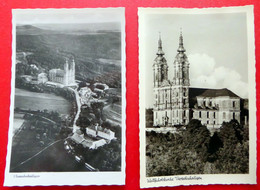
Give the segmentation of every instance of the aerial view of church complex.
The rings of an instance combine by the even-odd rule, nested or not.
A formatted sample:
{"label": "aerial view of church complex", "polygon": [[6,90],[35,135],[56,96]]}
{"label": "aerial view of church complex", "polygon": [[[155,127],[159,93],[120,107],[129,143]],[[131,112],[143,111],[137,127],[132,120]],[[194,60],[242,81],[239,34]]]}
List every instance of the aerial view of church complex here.
{"label": "aerial view of church complex", "polygon": [[67,58],[66,57],[66,61],[64,65],[64,70],[60,69],[53,69],[49,71],[49,74],[50,80],[56,82],[61,83],[65,85],[68,85],[75,84],[75,63],[74,58],[69,59]]}
{"label": "aerial view of church complex", "polygon": [[[56,172],[65,171],[121,171],[121,91],[121,30],[118,23],[108,24],[91,24],[85,23],[71,28],[66,24],[56,25],[40,24],[36,26],[32,25],[16,25],[16,37],[17,43],[15,55],[15,84],[13,92],[14,97],[13,114],[13,132],[10,168],[10,172],[24,172],[31,171],[35,172],[50,171]],[[66,31],[60,31],[59,27],[65,27]],[[73,47],[69,44],[78,44]],[[95,45],[95,50],[91,49]]]}
{"label": "aerial view of church complex", "polygon": [[157,56],[154,61],[153,68],[153,86],[154,98],[153,121],[153,126],[176,126],[187,125],[191,119],[196,119],[201,121],[201,123],[209,128],[217,129],[221,126],[223,122],[228,122],[234,119],[240,122],[246,123],[249,117],[241,112],[242,107],[241,103],[243,100],[237,95],[228,89],[226,88],[219,89],[195,88],[190,87],[189,68],[190,64],[184,47],[182,31],[179,38],[179,44],[173,65],[174,65],[174,76],[171,81],[168,77],[168,66],[167,61],[164,56],[165,54],[162,48],[162,41],[160,36],[159,38]]}

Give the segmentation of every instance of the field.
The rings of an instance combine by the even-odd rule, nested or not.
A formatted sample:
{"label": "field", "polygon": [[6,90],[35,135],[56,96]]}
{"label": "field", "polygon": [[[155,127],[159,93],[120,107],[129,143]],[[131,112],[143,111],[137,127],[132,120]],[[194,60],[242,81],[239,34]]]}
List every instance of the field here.
{"label": "field", "polygon": [[15,92],[15,102],[14,107],[17,107],[22,109],[31,110],[41,110],[56,111],[61,114],[69,114],[71,108],[71,104],[65,99],[59,96],[53,95],[55,94],[40,93],[32,92],[22,89],[17,89],[16,87]]}

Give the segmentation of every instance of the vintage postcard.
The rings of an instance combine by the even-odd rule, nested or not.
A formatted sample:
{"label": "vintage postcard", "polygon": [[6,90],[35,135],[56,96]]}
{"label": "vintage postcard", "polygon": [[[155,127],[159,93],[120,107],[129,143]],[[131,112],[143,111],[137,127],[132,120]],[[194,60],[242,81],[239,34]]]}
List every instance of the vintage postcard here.
{"label": "vintage postcard", "polygon": [[233,7],[194,9],[174,8],[139,8],[139,52],[140,128],[140,186],[144,188],[153,187],[204,184],[256,184],[256,103],[254,25],[253,6],[245,6],[243,7]]}
{"label": "vintage postcard", "polygon": [[4,186],[92,185],[121,185],[125,184],[125,76],[125,23],[124,8],[90,8],[88,9],[15,9],[11,12],[13,16],[12,73],[10,119],[7,161],[6,166]]}

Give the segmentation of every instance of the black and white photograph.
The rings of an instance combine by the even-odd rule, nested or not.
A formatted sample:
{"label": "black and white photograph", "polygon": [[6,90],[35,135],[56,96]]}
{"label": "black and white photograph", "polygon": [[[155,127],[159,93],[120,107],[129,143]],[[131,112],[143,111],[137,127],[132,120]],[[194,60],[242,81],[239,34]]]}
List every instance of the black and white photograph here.
{"label": "black and white photograph", "polygon": [[5,183],[6,186],[43,185],[98,185],[125,184],[125,25],[123,8],[93,8],[91,9],[35,9],[13,10],[13,32],[12,81],[9,136]]}
{"label": "black and white photograph", "polygon": [[197,9],[157,8],[139,8],[139,50],[140,128],[140,178],[141,187],[150,187],[201,184],[256,184],[256,120],[255,87],[255,75],[253,6],[240,7]]}

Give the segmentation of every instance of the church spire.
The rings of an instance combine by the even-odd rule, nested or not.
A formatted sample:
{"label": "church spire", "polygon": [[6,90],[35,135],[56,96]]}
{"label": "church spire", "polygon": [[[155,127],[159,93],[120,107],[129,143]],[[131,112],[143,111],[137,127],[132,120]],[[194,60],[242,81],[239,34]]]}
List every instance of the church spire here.
{"label": "church spire", "polygon": [[162,49],[162,45],[161,34],[159,33],[158,47],[158,50],[157,55],[164,55],[164,53]]}
{"label": "church spire", "polygon": [[186,51],[183,45],[183,41],[182,30],[180,30],[179,44],[179,47],[177,51],[180,52],[185,52]]}

